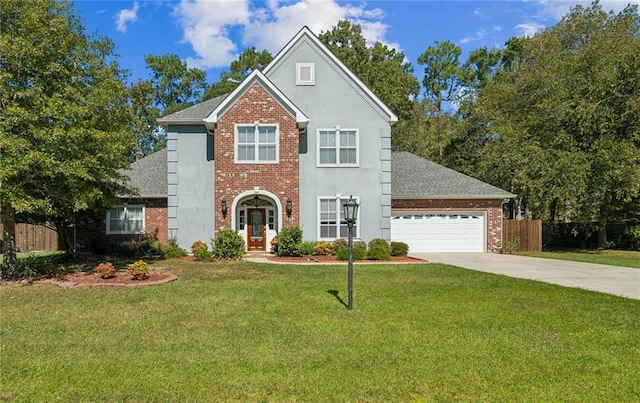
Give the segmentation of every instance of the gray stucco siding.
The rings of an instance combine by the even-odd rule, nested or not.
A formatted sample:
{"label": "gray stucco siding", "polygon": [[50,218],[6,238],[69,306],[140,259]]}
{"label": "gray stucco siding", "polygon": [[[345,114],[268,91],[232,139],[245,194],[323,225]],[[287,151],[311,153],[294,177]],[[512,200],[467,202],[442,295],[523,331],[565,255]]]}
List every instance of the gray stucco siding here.
{"label": "gray stucco siding", "polygon": [[208,133],[204,125],[182,125],[168,127],[168,153],[176,156],[176,161],[168,160],[168,169],[176,172],[169,172],[168,178],[169,200],[168,207],[169,217],[169,238],[175,238],[179,246],[189,250],[194,240],[201,240],[208,244],[214,233],[213,223],[214,193],[214,161],[209,157],[211,152],[207,146],[210,142]]}

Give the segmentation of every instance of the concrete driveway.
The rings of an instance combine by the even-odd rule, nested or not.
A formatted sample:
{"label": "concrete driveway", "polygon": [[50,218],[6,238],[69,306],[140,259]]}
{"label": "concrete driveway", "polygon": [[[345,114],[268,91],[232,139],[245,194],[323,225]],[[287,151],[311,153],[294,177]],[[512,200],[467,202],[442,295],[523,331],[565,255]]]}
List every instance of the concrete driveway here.
{"label": "concrete driveway", "polygon": [[440,263],[452,265],[468,269],[513,277],[540,281],[563,286],[590,290],[640,300],[640,269],[636,269],[613,266],[519,256],[486,253],[410,253],[410,256],[422,258],[434,263]]}

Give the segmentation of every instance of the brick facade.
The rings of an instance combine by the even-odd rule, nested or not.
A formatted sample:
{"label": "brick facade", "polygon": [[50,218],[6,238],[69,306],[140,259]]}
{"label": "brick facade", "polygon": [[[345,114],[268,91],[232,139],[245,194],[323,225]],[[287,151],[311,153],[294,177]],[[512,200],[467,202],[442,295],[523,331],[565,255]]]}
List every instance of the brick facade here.
{"label": "brick facade", "polygon": [[424,199],[392,199],[392,211],[397,212],[421,211],[419,212],[440,211],[473,212],[486,212],[486,223],[487,243],[486,248],[488,252],[499,252],[502,247],[502,199],[484,200],[476,200]]}
{"label": "brick facade", "polygon": [[[226,199],[229,207],[228,215],[224,218],[219,208],[215,208],[215,228],[230,228],[233,211],[231,211],[232,201],[241,193],[253,190],[256,186],[277,196],[283,209],[286,205],[286,200],[290,199],[294,208],[290,218],[281,210],[283,227],[297,225],[299,218],[299,184],[299,131],[295,119],[256,82],[245,93],[218,121],[214,134],[215,186],[215,194],[216,206],[219,206],[222,199]],[[251,125],[257,122],[264,124],[278,124],[279,136],[279,156],[278,163],[235,163],[235,124]]]}

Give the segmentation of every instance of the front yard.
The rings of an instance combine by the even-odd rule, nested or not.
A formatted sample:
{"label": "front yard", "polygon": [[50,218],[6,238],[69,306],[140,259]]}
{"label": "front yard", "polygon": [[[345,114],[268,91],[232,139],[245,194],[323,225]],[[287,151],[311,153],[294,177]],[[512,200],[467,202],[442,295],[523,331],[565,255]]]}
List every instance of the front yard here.
{"label": "front yard", "polygon": [[526,256],[554,259],[574,261],[618,266],[636,268],[640,268],[640,251],[615,250],[569,249],[554,249],[541,252],[519,252],[518,254]]}
{"label": "front yard", "polygon": [[512,400],[639,401],[640,302],[603,294],[492,275],[435,264],[389,265],[355,265],[354,309],[348,312],[340,300],[346,300],[346,265],[325,266],[161,261],[153,265],[178,275],[179,280],[164,285],[130,289],[66,289],[52,285],[1,285],[1,342],[0,401],[251,401],[264,400],[405,401]]}

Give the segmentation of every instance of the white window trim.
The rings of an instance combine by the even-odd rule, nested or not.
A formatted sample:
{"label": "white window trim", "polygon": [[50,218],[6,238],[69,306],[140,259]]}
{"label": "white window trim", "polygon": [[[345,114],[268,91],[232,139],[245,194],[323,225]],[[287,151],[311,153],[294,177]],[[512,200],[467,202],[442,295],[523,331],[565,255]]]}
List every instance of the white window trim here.
{"label": "white window trim", "polygon": [[[331,241],[340,238],[340,214],[343,210],[343,203],[347,201],[351,196],[335,195],[330,196],[318,196],[317,201],[317,240]],[[321,237],[321,200],[336,200],[338,211],[336,211],[336,221],[337,237]],[[353,238],[355,239],[359,239],[360,227],[360,209],[358,209],[356,220],[354,227]],[[360,204],[359,196],[352,196],[357,203]]]}
{"label": "white window trim", "polygon": [[[238,123],[234,124],[234,162],[237,164],[279,164],[279,123],[261,123],[255,122],[253,123],[244,123],[246,124]],[[239,136],[238,127],[249,127],[251,126],[255,127],[255,153],[256,159],[251,161],[241,160],[238,159],[238,140]],[[259,155],[258,130],[259,127],[275,127],[275,161],[261,161],[257,159]]]}
{"label": "white window trim", "polygon": [[[301,86],[311,86],[315,85],[315,63],[296,63],[296,85]],[[302,80],[301,75],[301,68],[310,68],[310,80]]]}
{"label": "white window trim", "polygon": [[[359,167],[359,153],[360,149],[359,142],[359,129],[353,128],[346,128],[336,127],[334,128],[319,128],[317,131],[316,141],[317,147],[316,146],[317,156],[317,167]],[[355,143],[356,153],[356,163],[339,163],[340,153],[340,140],[339,135],[340,131],[355,131],[355,137],[356,145]],[[336,137],[336,163],[320,163],[320,132],[333,131]]]}
{"label": "white window trim", "polygon": [[[140,234],[144,234],[146,229],[146,213],[144,205],[133,205],[123,204],[123,205],[111,207],[106,212],[106,233],[110,235],[119,235]],[[142,230],[138,232],[133,231],[129,231],[126,227],[127,218],[127,210],[130,208],[142,208]],[[125,227],[124,231],[111,230],[110,225],[110,216],[109,212],[113,209],[118,209],[123,207],[125,211]]]}

